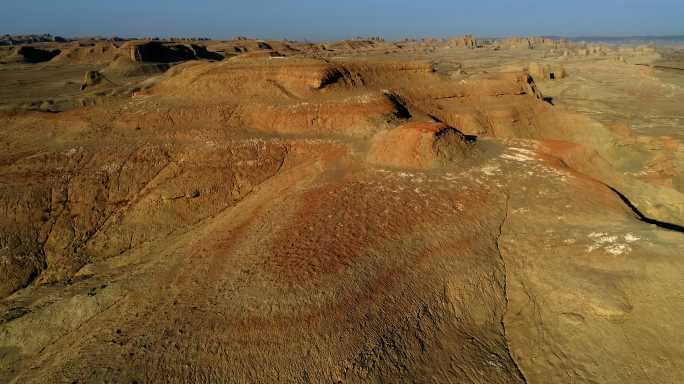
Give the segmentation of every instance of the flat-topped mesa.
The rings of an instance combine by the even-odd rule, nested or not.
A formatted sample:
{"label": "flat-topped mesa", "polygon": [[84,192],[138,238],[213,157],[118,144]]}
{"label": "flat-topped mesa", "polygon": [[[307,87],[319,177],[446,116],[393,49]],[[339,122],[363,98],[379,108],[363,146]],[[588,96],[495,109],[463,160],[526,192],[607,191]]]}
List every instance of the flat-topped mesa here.
{"label": "flat-topped mesa", "polygon": [[500,96],[529,95],[539,100],[543,100],[543,96],[537,86],[533,78],[528,74],[524,72],[507,72],[505,73],[483,74],[474,76],[468,79],[464,86],[464,89],[467,95],[478,96]]}
{"label": "flat-topped mesa", "polygon": [[343,66],[316,59],[286,58],[278,59],[265,58],[261,59],[232,59],[218,63],[187,63],[173,67],[161,82],[149,91],[152,95],[183,99],[183,106],[173,112],[175,124],[194,123],[205,120],[220,124],[207,109],[231,109],[231,121],[239,121],[242,128],[274,134],[315,135],[341,137],[369,137],[378,131],[406,119],[407,115],[395,101],[379,89],[364,87],[361,80]]}
{"label": "flat-topped mesa", "polygon": [[569,41],[562,39],[557,40],[555,39],[543,37],[536,37],[510,37],[494,41],[494,45],[501,48],[525,48],[532,49],[544,47],[547,48],[560,48],[567,47],[570,45]]}
{"label": "flat-topped mesa", "polygon": [[360,60],[340,60],[332,61],[346,77],[350,80],[366,87],[384,88],[398,86],[405,86],[415,81],[422,81],[434,77],[435,69],[432,63],[425,61],[417,60],[403,61],[376,59],[364,59]]}
{"label": "flat-topped mesa", "polygon": [[412,100],[456,103],[461,104],[486,104],[487,99],[493,97],[529,95],[538,100],[544,99],[533,78],[526,71],[516,71],[514,72],[488,73],[476,74],[457,81],[443,81],[438,78],[433,78],[434,81],[428,82],[421,88],[409,88],[405,90]]}
{"label": "flat-topped mesa", "polygon": [[464,35],[466,36],[455,37],[447,39],[447,44],[451,47],[464,47],[473,49],[479,46],[478,42],[473,35]]}
{"label": "flat-topped mesa", "polygon": [[156,41],[137,41],[127,43],[121,48],[124,54],[126,54],[131,61],[138,62],[153,62],[166,63],[192,60],[196,58],[196,54],[192,48],[183,44],[168,44]]}
{"label": "flat-topped mesa", "polygon": [[410,110],[424,112],[435,119],[453,127],[457,127],[465,134],[479,136],[510,137],[536,137],[553,128],[538,126],[536,113],[547,113],[550,107],[531,76],[524,72],[509,72],[507,73],[489,73],[474,75],[458,81],[426,83],[419,89],[402,89],[401,94]]}
{"label": "flat-topped mesa", "polygon": [[366,138],[381,129],[387,126],[393,121],[401,119],[401,114],[397,107],[389,97],[380,93],[368,93],[346,97],[336,97],[330,100],[297,102],[278,105],[270,104],[266,102],[254,103],[242,107],[240,112],[242,120],[247,126],[258,131],[282,134],[309,135],[325,137],[347,137]]}
{"label": "flat-topped mesa", "polygon": [[261,51],[269,54],[258,54],[264,57],[249,57],[241,55],[219,63],[185,64],[174,67],[167,76],[152,92],[160,95],[181,96],[189,100],[196,99],[225,99],[251,97],[266,97],[273,99],[290,100],[305,99],[312,96],[317,92],[335,86],[326,95],[342,89],[371,90],[377,92],[399,84],[410,84],[412,80],[418,80],[427,76],[438,82],[432,63],[424,61],[396,61],[379,59],[350,61],[345,59],[329,60],[295,57],[273,56],[270,51]]}
{"label": "flat-topped mesa", "polygon": [[252,54],[259,52],[276,52],[285,55],[299,53],[304,46],[301,44],[278,40],[267,40],[267,41],[243,39],[234,39],[225,41],[210,41],[203,44],[208,50],[222,55],[227,58],[238,55],[244,55],[245,53]]}
{"label": "flat-topped mesa", "polygon": [[442,123],[422,122],[418,123],[408,123],[396,128],[380,132],[373,139],[366,160],[373,165],[412,169],[427,169],[439,167],[455,161],[465,159],[471,151],[473,145],[469,142],[468,138],[457,130]]}
{"label": "flat-topped mesa", "polygon": [[346,40],[325,44],[326,49],[333,51],[342,51],[344,52],[369,50],[373,49],[377,47],[388,46],[383,40],[365,39],[354,39],[352,40]]}
{"label": "flat-topped mesa", "polygon": [[336,67],[322,60],[314,59],[274,59],[270,58],[228,61],[217,64],[208,63],[182,65],[171,70],[167,78],[154,89],[154,93],[162,95],[181,96],[190,100],[195,99],[229,99],[249,97],[267,97],[275,99],[292,100],[305,97],[314,91],[323,88],[339,75],[336,71]]}
{"label": "flat-topped mesa", "polygon": [[71,64],[104,64],[112,62],[120,53],[120,50],[116,43],[104,41],[90,43],[84,43],[74,42],[66,46],[61,50],[60,54],[53,58],[52,62],[56,63]]}
{"label": "flat-topped mesa", "polygon": [[40,63],[49,61],[58,55],[61,51],[58,49],[51,50],[47,49],[38,48],[30,46],[22,46],[18,48],[2,61],[6,63]]}
{"label": "flat-topped mesa", "polygon": [[13,49],[9,54],[5,53],[3,62],[26,63],[36,63],[47,62],[66,65],[71,64],[109,64],[118,60],[125,60],[132,63],[176,63],[185,61],[202,59],[211,60],[223,60],[224,56],[217,52],[209,50],[205,45],[196,44],[192,42],[182,42],[147,40],[133,40],[123,43],[119,41],[98,39],[66,42],[62,44],[42,44],[34,46],[23,46],[15,48],[5,47],[4,52]]}

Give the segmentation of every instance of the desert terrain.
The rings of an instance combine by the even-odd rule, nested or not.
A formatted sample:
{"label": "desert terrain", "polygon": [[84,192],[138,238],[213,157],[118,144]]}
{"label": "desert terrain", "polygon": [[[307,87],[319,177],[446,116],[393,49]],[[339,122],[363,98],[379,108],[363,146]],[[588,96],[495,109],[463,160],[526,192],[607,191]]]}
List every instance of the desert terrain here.
{"label": "desert terrain", "polygon": [[62,39],[44,35],[0,38],[0,383],[684,383],[684,51],[675,47],[586,43],[544,38],[478,39],[472,36],[397,41],[369,38],[317,43],[291,41],[178,39]]}

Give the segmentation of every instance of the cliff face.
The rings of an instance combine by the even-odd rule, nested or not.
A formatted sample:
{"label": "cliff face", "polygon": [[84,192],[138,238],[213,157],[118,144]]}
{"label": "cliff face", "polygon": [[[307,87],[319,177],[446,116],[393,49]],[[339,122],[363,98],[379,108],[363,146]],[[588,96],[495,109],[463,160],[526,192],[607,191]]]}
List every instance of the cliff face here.
{"label": "cliff face", "polygon": [[473,35],[464,35],[466,36],[451,38],[447,39],[447,44],[450,46],[472,48],[478,48],[478,43],[476,39]]}
{"label": "cliff face", "polygon": [[8,55],[2,59],[3,63],[40,63],[49,61],[60,54],[60,49],[43,49],[30,46],[21,46],[16,48]]}

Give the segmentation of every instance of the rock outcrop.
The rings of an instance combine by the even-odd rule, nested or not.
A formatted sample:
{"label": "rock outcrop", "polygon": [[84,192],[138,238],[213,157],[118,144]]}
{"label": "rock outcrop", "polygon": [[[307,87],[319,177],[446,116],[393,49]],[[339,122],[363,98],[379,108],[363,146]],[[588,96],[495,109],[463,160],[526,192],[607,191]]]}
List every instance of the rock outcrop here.
{"label": "rock outcrop", "polygon": [[11,55],[2,60],[6,63],[8,62],[31,63],[38,63],[50,61],[55,57],[59,55],[61,51],[58,49],[43,49],[30,46],[22,46],[15,49]]}
{"label": "rock outcrop", "polygon": [[471,152],[473,144],[460,132],[442,123],[409,123],[396,128],[380,132],[372,140],[367,159],[371,164],[390,167],[412,169],[428,169],[465,159]]}
{"label": "rock outcrop", "polygon": [[478,43],[476,39],[473,35],[466,35],[461,37],[449,38],[446,42],[448,46],[459,47],[464,47],[473,49],[478,47]]}
{"label": "rock outcrop", "polygon": [[84,76],[83,82],[82,82],[81,86],[81,90],[84,90],[89,87],[95,86],[99,84],[104,80],[104,76],[98,71],[87,71]]}
{"label": "rock outcrop", "polygon": [[554,80],[566,78],[567,74],[565,68],[559,64],[548,64],[546,63],[542,64],[534,62],[528,65],[527,69],[531,76],[537,80]]}

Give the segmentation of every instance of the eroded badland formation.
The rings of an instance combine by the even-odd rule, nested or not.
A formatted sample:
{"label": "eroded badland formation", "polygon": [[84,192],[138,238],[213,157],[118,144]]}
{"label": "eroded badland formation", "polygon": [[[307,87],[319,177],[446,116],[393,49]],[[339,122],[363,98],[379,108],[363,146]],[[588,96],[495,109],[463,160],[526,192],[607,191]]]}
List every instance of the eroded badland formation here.
{"label": "eroded badland formation", "polygon": [[213,382],[354,383],[363,382],[514,383],[684,383],[684,108],[684,55],[651,47],[615,47],[530,38],[488,41],[464,38],[390,42],[375,38],[321,44],[241,39],[226,41],[172,41],[66,40],[47,37],[6,38],[0,53],[0,383],[184,383]]}

